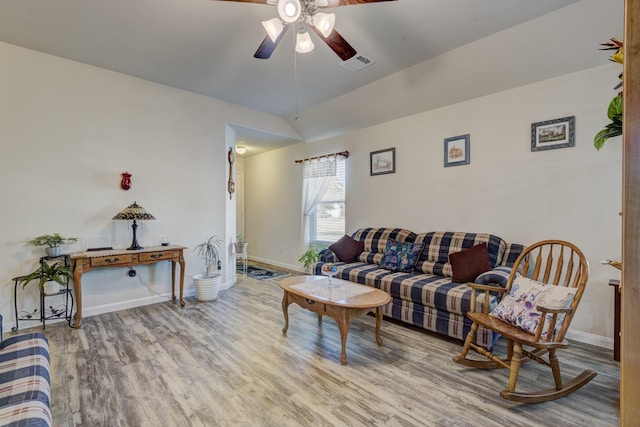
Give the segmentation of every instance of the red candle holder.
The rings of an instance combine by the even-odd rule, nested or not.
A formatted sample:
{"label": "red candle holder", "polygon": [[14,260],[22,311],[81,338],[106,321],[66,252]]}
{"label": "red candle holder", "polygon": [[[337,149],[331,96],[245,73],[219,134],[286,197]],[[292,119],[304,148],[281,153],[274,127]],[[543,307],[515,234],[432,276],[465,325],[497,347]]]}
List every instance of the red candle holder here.
{"label": "red candle holder", "polygon": [[133,175],[127,172],[123,172],[125,173],[122,173],[122,179],[120,185],[123,190],[129,190],[131,187],[131,176]]}

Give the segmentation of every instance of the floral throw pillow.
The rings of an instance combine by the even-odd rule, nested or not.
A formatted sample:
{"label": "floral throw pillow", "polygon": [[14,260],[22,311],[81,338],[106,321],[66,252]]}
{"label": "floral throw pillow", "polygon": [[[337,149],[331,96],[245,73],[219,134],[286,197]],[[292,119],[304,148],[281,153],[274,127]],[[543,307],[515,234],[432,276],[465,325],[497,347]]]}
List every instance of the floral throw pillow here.
{"label": "floral throw pillow", "polygon": [[[490,313],[490,315],[532,334],[535,334],[542,314],[535,307],[541,305],[553,309],[568,308],[578,289],[546,284],[525,277],[518,274],[515,279],[510,290]],[[548,315],[546,322],[550,321],[551,315]],[[558,324],[562,320],[559,315]]]}
{"label": "floral throw pillow", "polygon": [[400,272],[408,272],[412,271],[416,263],[419,258],[423,248],[423,244],[409,243],[403,243],[393,240],[389,240],[387,243],[386,248],[381,261],[381,267],[390,270]]}

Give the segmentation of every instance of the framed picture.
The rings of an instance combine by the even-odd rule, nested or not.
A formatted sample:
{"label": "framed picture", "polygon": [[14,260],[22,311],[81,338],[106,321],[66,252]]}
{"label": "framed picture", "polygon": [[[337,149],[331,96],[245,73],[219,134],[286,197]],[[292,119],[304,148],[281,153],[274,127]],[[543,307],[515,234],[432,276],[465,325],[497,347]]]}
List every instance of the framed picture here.
{"label": "framed picture", "polygon": [[531,124],[531,151],[541,151],[575,146],[575,116],[551,120]]}
{"label": "framed picture", "polygon": [[444,139],[444,167],[456,166],[470,164],[470,134],[467,134]]}
{"label": "framed picture", "polygon": [[370,153],[370,176],[385,174],[395,173],[395,148],[383,149],[385,150],[374,151]]}

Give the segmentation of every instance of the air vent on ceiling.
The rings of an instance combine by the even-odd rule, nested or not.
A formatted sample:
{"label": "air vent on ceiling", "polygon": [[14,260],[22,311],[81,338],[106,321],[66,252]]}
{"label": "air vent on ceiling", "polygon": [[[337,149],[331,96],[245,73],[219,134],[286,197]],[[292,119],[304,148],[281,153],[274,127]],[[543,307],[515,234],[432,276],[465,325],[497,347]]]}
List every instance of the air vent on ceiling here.
{"label": "air vent on ceiling", "polygon": [[376,63],[374,60],[362,54],[358,54],[347,60],[340,63],[340,65],[354,72],[359,71]]}

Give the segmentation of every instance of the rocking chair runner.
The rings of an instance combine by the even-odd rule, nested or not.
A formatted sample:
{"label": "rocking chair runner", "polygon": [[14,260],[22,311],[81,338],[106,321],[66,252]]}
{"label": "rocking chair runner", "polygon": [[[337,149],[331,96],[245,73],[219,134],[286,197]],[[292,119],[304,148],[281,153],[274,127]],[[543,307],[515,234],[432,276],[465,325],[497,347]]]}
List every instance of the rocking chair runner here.
{"label": "rocking chair runner", "polygon": [[[587,282],[589,266],[582,252],[573,244],[558,240],[547,240],[533,244],[524,251],[516,261],[505,288],[475,284],[468,284],[472,289],[471,308],[467,315],[473,322],[460,355],[453,358],[455,362],[467,366],[482,369],[508,368],[510,372],[508,388],[500,392],[501,397],[508,400],[532,403],[544,402],[563,397],[575,391],[586,384],[598,374],[594,371],[586,370],[573,379],[567,382],[562,381],[556,350],[567,347],[569,343],[564,338],[582,296]],[[489,300],[490,292],[498,292],[507,295],[520,275],[551,285],[575,288],[575,294],[567,308],[550,308],[539,305],[534,308],[540,315],[534,334],[489,314]],[[530,393],[515,392],[516,386],[521,365],[531,359],[551,367],[556,388]],[[501,358],[493,354],[490,349],[474,344],[475,335],[480,325],[501,335],[507,340],[507,358]],[[484,292],[485,303],[483,312],[475,312],[476,291]],[[466,357],[471,348],[490,360],[477,360]],[[541,357],[548,353],[548,361]],[[525,350],[524,346],[530,347],[532,350]]]}

